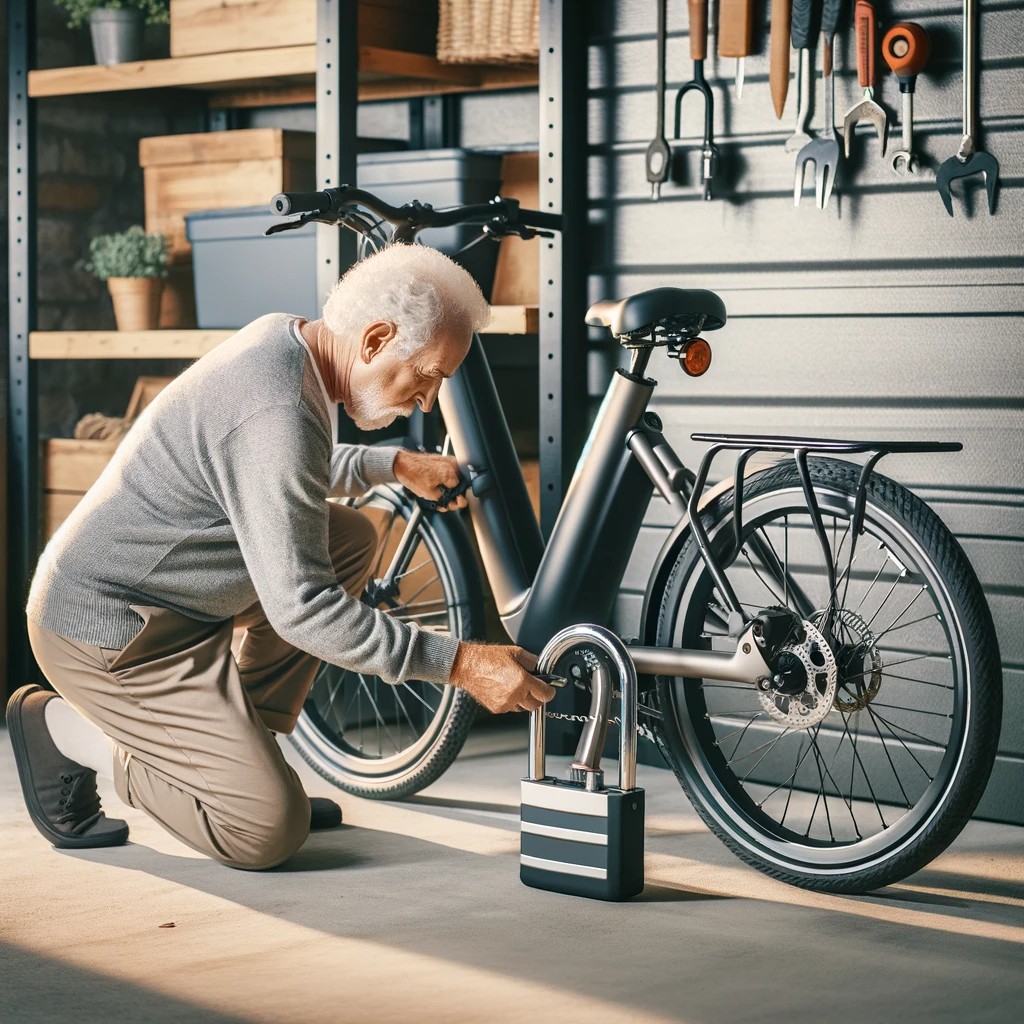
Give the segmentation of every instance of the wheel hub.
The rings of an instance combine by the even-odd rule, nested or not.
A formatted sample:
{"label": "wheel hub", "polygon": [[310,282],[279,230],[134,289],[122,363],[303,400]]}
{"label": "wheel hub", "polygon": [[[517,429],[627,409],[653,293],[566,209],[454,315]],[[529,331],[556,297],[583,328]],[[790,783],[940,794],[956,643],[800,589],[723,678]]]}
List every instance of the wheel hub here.
{"label": "wheel hub", "polygon": [[836,614],[837,623],[843,626],[847,635],[852,636],[853,640],[839,646],[836,653],[841,683],[835,699],[835,706],[846,714],[862,710],[878,695],[881,688],[883,663],[881,655],[876,646],[876,637],[860,614],[844,609]]}
{"label": "wheel hub", "polygon": [[771,718],[792,728],[799,729],[810,728],[822,721],[831,709],[836,697],[838,670],[836,658],[824,636],[813,623],[805,620],[793,641],[779,648],[771,664],[773,675],[767,681],[759,694],[760,705]]}

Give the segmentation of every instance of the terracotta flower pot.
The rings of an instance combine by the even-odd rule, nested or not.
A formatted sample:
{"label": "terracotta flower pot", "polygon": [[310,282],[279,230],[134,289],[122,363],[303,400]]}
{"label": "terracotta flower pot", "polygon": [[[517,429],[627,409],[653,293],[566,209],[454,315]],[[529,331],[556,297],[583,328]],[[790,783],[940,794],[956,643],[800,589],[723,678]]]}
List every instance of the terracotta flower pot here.
{"label": "terracotta flower pot", "polygon": [[156,330],[159,321],[160,301],[164,282],[162,278],[112,278],[108,278],[108,288],[112,298],[117,328],[122,331]]}

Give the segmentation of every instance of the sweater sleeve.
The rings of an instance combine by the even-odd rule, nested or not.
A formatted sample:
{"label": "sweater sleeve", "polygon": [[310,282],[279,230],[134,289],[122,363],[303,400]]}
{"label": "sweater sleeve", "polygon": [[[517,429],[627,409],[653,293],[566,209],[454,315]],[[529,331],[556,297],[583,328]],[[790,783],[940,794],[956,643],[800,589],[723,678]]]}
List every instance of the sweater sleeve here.
{"label": "sweater sleeve", "polygon": [[303,406],[283,404],[257,410],[233,430],[211,451],[210,466],[213,486],[233,528],[251,580],[271,626],[283,639],[331,664],[379,677],[392,685],[412,678],[447,684],[459,643],[456,638],[427,631],[368,607],[348,594],[337,581],[328,550],[329,512],[326,500],[332,457],[330,441],[322,427]]}
{"label": "sweater sleeve", "polygon": [[399,448],[344,444],[336,444],[333,449],[330,462],[330,478],[328,494],[333,497],[358,496],[378,484],[395,482],[393,465]]}

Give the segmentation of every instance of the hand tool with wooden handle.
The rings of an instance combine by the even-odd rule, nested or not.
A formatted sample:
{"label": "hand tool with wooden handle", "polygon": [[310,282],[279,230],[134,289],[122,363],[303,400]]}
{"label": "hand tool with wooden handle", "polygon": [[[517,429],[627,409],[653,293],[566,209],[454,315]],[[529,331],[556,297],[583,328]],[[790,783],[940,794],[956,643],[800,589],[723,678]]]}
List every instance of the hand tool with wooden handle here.
{"label": "hand tool with wooden handle", "polygon": [[839,162],[840,154],[834,122],[834,80],[832,58],[833,38],[839,23],[842,0],[824,0],[821,23],[822,61],[822,81],[824,104],[824,125],[820,137],[805,144],[797,157],[794,187],[794,205],[799,205],[806,165],[812,162],[815,166],[815,192],[817,209],[822,210],[826,207],[832,191]]}
{"label": "hand tool with wooden handle", "polygon": [[984,174],[990,215],[994,213],[996,187],[998,175],[998,163],[993,156],[977,148],[977,130],[975,97],[977,4],[975,0],[964,0],[963,25],[963,132],[958,152],[940,165],[937,174],[937,186],[944,205],[949,215],[953,216],[950,186],[952,181],[978,173]]}
{"label": "hand tool with wooden handle", "polygon": [[772,0],[771,11],[769,83],[773,104],[778,119],[782,118],[788,91],[790,58],[790,17],[791,9],[790,0]]}
{"label": "hand tool with wooden handle", "polygon": [[786,152],[798,151],[813,138],[807,128],[810,111],[810,94],[812,78],[812,53],[816,35],[814,23],[814,8],[811,0],[792,0],[791,13],[791,39],[793,48],[799,51],[796,75],[796,80],[798,100],[794,133],[786,140],[784,147]]}
{"label": "hand tool with wooden handle", "polygon": [[664,103],[666,83],[665,64],[666,34],[666,14],[667,0],[658,0],[657,71],[657,122],[655,134],[645,153],[646,173],[647,181],[651,183],[652,199],[656,200],[660,198],[661,185],[667,180],[670,172],[671,152],[664,134]]}
{"label": "hand tool with wooden handle", "polygon": [[754,6],[753,0],[720,0],[719,7],[718,36],[718,53],[720,57],[737,58],[735,86],[737,99],[741,98],[744,78],[744,58],[752,53]]}
{"label": "hand tool with wooden handle", "polygon": [[897,78],[902,96],[902,147],[891,156],[891,166],[897,174],[915,174],[918,164],[917,159],[913,152],[913,100],[917,76],[924,67],[930,55],[931,44],[928,34],[923,27],[916,23],[904,22],[892,26],[885,34],[882,44],[883,57]]}
{"label": "hand tool with wooden handle", "polygon": [[706,201],[711,199],[711,183],[717,167],[718,151],[713,139],[714,98],[703,71],[707,52],[707,29],[709,0],[688,0],[689,16],[690,50],[693,63],[693,79],[678,90],[675,102],[675,136],[678,140],[681,135],[681,106],[684,95],[690,91],[700,92],[704,100],[704,135],[702,145],[702,166],[703,196]]}
{"label": "hand tool with wooden handle", "polygon": [[851,107],[845,116],[843,129],[846,158],[850,157],[850,145],[856,124],[863,121],[873,124],[879,139],[881,156],[885,155],[888,125],[886,112],[874,99],[875,58],[877,21],[874,8],[870,0],[856,0],[855,13],[855,25],[859,84],[863,90],[862,99]]}

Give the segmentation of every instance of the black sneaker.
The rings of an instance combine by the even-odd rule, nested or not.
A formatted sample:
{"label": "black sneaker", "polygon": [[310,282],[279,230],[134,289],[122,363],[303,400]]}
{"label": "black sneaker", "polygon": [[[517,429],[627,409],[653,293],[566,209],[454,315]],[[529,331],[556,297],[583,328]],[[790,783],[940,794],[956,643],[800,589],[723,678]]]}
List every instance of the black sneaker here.
{"label": "black sneaker", "polygon": [[311,808],[311,817],[310,830],[322,830],[337,827],[342,823],[342,812],[340,807],[335,801],[321,797],[309,797]]}
{"label": "black sneaker", "polygon": [[68,759],[56,747],[45,724],[45,706],[58,695],[33,684],[19,688],[11,697],[7,706],[7,722],[23,793],[30,817],[41,834],[57,848],[77,849],[121,845],[128,840],[128,824],[120,819],[108,819],[101,810],[95,771]]}

